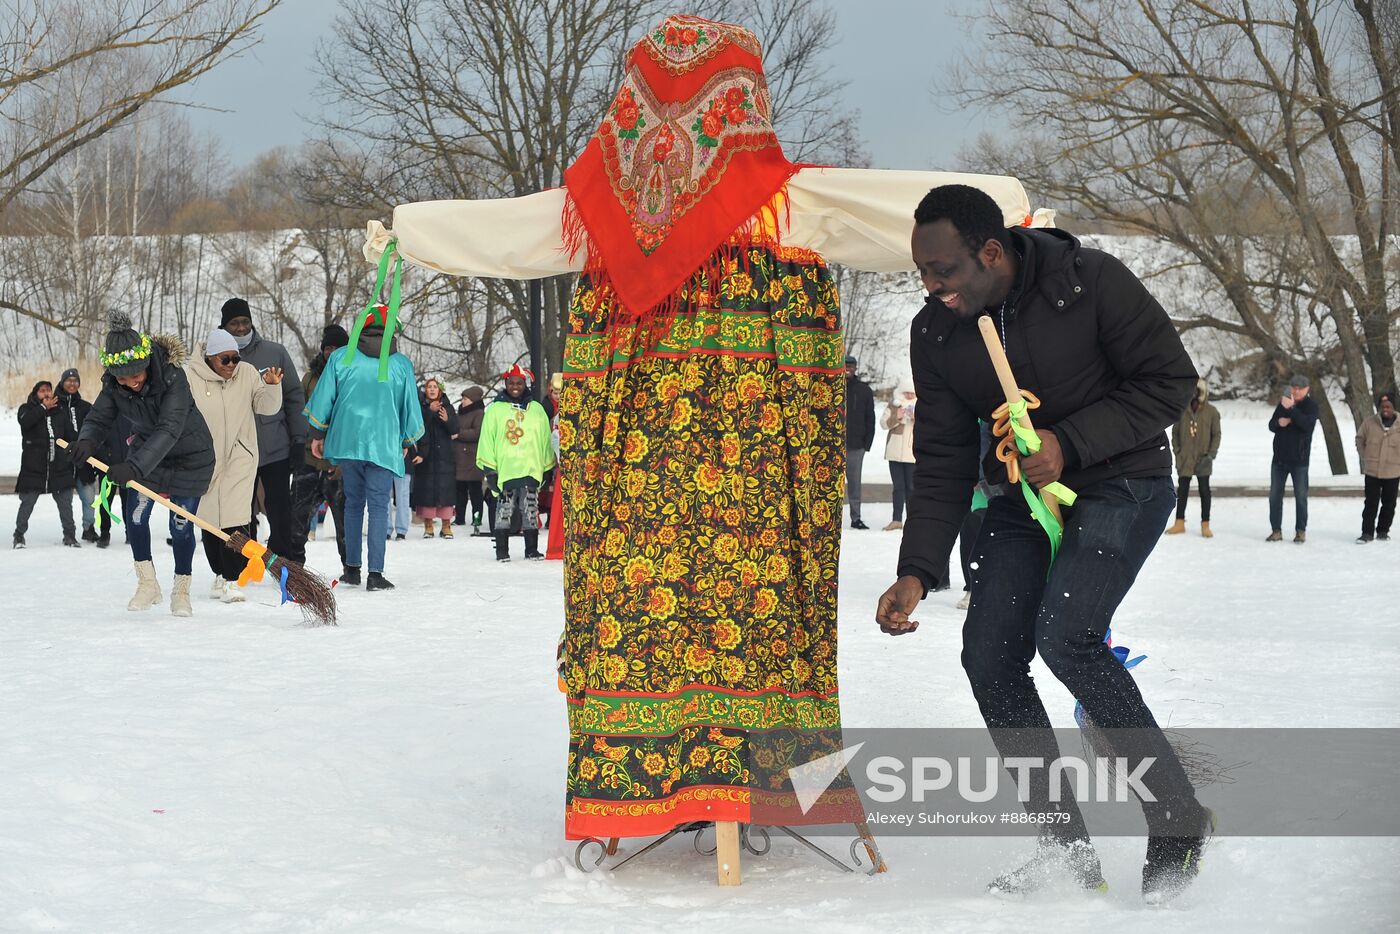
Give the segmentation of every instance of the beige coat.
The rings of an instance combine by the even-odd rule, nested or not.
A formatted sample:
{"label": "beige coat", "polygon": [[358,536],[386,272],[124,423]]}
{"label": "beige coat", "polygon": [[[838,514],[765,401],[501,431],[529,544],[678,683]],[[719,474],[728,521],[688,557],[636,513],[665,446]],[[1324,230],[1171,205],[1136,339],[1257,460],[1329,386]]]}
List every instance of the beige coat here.
{"label": "beige coat", "polygon": [[888,431],[885,453],[885,460],[894,462],[912,463],[916,460],[913,447],[914,420],[911,400],[905,400],[902,386],[894,393],[894,399],[887,405],[880,419],[881,426]]}
{"label": "beige coat", "polygon": [[1400,476],[1400,419],[1387,430],[1377,413],[1364,420],[1356,439],[1363,474],[1380,479],[1392,479]]}
{"label": "beige coat", "polygon": [[208,491],[201,499],[197,515],[223,530],[248,524],[252,519],[251,507],[259,457],[255,415],[276,415],[282,408],[281,386],[265,384],[256,368],[246,362],[239,362],[231,379],[226,381],[208,366],[201,346],[184,367],[196,405],[208,426],[213,442],[216,458],[214,473]]}

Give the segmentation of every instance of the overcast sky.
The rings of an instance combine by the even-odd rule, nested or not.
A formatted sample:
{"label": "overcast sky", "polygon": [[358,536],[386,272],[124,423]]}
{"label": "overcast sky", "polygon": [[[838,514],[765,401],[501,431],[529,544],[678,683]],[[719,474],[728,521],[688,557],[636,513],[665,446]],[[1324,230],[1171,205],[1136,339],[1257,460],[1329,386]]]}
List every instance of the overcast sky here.
{"label": "overcast sky", "polygon": [[[830,0],[842,28],[829,66],[834,77],[848,82],[844,95],[846,104],[860,109],[862,131],[876,168],[957,169],[954,161],[960,147],[984,126],[976,114],[947,112],[935,104],[932,86],[935,70],[955,62],[965,27],[951,15],[951,0]],[[265,18],[260,45],[236,59],[226,62],[192,88],[183,98],[206,108],[188,111],[197,129],[209,128],[225,143],[228,160],[237,167],[271,146],[299,144],[309,132],[305,118],[316,113],[314,52],[318,40],[327,37],[339,5],[331,0],[289,0]]]}

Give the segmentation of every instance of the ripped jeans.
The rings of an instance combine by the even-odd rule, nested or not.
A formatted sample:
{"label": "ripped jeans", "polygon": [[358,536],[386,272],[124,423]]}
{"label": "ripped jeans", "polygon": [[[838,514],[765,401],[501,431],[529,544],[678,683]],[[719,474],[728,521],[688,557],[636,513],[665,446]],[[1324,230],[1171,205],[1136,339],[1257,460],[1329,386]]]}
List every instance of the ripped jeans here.
{"label": "ripped jeans", "polygon": [[[156,505],[154,501],[132,489],[126,489],[124,493],[127,518],[127,537],[135,562],[152,560],[150,520]],[[176,575],[188,575],[192,573],[193,558],[196,548],[195,524],[172,512],[169,515],[169,530],[172,541]],[[172,496],[166,498],[192,513],[197,512],[200,496]]]}

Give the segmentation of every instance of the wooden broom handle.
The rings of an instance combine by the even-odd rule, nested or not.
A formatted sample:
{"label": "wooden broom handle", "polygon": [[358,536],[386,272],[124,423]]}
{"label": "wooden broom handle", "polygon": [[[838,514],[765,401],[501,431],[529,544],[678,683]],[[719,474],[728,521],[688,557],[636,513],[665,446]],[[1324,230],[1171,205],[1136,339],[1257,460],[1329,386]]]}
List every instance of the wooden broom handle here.
{"label": "wooden broom handle", "polygon": [[[230,541],[231,536],[215,526],[200,518],[161,495],[150,490],[138,482],[133,480],[126,485],[134,489],[173,512],[192,522],[202,529],[226,542]],[[109,471],[108,465],[93,457],[89,457],[86,462],[100,470],[105,474]],[[57,444],[66,449],[70,446],[65,439],[56,439]]]}
{"label": "wooden broom handle", "polygon": [[[1013,374],[995,324],[989,316],[984,314],[978,318],[978,325],[1003,393],[1008,405],[1023,401],[1020,389]],[[1058,521],[1063,525],[1059,501],[1051,494],[1041,489],[1040,495],[1046,506]],[[1028,414],[1017,419],[1018,424],[1027,429],[1034,430]]]}

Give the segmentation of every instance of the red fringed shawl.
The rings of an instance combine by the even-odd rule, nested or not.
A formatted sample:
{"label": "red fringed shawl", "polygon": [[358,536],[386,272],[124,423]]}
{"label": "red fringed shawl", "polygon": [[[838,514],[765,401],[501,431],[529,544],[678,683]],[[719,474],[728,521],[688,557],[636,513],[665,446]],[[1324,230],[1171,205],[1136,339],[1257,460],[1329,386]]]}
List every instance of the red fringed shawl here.
{"label": "red fringed shawl", "polygon": [[[623,84],[592,140],[563,176],[569,192],[564,215],[564,237],[571,254],[586,249],[585,271],[616,294],[624,318],[634,322],[666,309],[678,288],[698,270],[714,264],[721,247],[730,244],[739,255],[756,234],[752,218],[779,192],[798,167],[785,158],[772,126],[770,98],[757,38],[745,28],[686,16],[670,16],[633,47],[628,58]],[[761,237],[771,246],[776,223]]]}

